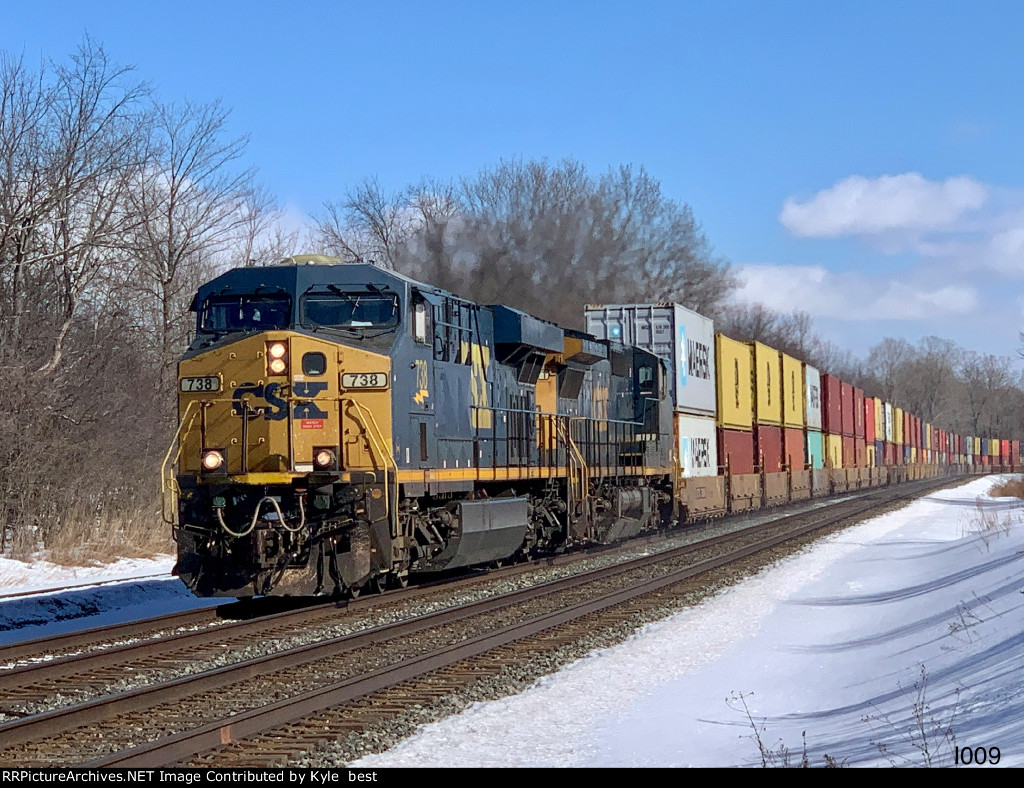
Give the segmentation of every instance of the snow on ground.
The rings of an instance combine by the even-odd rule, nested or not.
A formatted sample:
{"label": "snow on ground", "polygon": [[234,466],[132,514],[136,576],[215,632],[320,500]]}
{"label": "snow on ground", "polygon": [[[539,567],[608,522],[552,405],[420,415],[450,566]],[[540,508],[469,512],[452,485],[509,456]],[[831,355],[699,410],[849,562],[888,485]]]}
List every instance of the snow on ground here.
{"label": "snow on ground", "polygon": [[64,567],[44,561],[24,562],[0,558],[0,645],[99,626],[155,616],[175,611],[221,603],[225,600],[200,600],[195,598],[178,579],[169,575],[175,559],[168,555],[150,559],[123,559],[104,565],[88,567]]}
{"label": "snow on ground", "polygon": [[[594,653],[538,683],[521,695],[476,705],[460,715],[425,728],[389,752],[352,762],[355,767],[422,766],[761,766],[758,738],[773,762],[782,762],[786,747],[798,763],[805,747],[812,766],[824,766],[826,754],[850,766],[952,763],[950,730],[958,747],[1000,747],[1001,765],[1024,765],[1024,582],[1024,500],[989,498],[986,494],[999,477],[984,477],[959,488],[938,492],[909,506],[836,535],[696,607],[644,629],[621,646]],[[978,534],[983,511],[995,527]]]}

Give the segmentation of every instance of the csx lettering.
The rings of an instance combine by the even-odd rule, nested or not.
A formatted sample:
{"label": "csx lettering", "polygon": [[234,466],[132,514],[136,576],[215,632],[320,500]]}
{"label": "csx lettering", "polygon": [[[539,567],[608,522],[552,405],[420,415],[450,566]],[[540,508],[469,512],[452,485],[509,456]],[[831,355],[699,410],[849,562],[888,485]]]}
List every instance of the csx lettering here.
{"label": "csx lettering", "polygon": [[[249,418],[256,418],[262,413],[264,419],[273,421],[284,420],[288,414],[288,403],[280,396],[281,384],[273,383],[264,386],[251,383],[244,383],[234,390],[232,410],[233,415],[241,417],[243,412],[242,404],[246,395],[250,395],[255,399],[263,399],[267,402],[267,407],[250,408]],[[328,413],[309,401],[327,389],[327,382],[296,382],[293,387],[293,391],[296,396],[310,399],[296,403],[292,411],[292,417],[298,419],[320,419],[328,417]]]}
{"label": "csx lettering", "polygon": [[710,347],[705,344],[697,342],[693,340],[688,340],[688,375],[704,379],[710,380]]}
{"label": "csx lettering", "polygon": [[287,402],[277,395],[281,389],[281,384],[274,383],[263,386],[252,383],[244,383],[233,391],[233,397],[232,414],[241,417],[243,412],[242,402],[246,394],[250,394],[254,399],[264,399],[267,403],[267,407],[260,407],[250,410],[249,418],[256,418],[261,412],[265,420],[281,420],[287,417],[288,409]]}

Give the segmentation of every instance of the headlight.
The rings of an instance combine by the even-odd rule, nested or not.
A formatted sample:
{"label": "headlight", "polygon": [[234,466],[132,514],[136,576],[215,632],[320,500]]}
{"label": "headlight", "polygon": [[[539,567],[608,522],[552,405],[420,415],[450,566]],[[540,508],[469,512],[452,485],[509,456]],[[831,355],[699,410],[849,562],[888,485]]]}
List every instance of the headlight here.
{"label": "headlight", "polygon": [[288,371],[288,348],[286,343],[281,341],[272,341],[265,344],[265,348],[267,363],[267,371],[268,375],[281,376],[286,375]]}
{"label": "headlight", "polygon": [[313,459],[315,467],[320,470],[337,470],[337,456],[334,450],[329,448],[317,448],[314,452]]}
{"label": "headlight", "polygon": [[208,472],[213,472],[223,468],[225,464],[225,459],[223,451],[218,449],[212,449],[203,451],[201,462],[203,469]]}

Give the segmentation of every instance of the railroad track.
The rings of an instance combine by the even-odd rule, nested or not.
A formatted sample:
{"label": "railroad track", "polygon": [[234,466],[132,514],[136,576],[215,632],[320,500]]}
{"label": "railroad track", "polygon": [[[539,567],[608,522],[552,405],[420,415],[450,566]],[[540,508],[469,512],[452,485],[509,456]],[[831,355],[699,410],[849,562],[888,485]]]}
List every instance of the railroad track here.
{"label": "railroad track", "polygon": [[[188,762],[203,765],[284,765],[327,743],[343,741],[389,718],[399,719],[411,709],[421,709],[457,692],[458,687],[507,670],[535,652],[560,648],[578,638],[578,632],[630,624],[649,607],[671,605],[673,596],[690,594],[693,579],[823,528],[863,517],[868,511],[949,483],[929,480],[894,489],[884,488],[819,509],[783,516],[774,522],[569,577],[388,624],[226,664],[198,673],[36,714],[0,726],[0,764],[143,766]],[[256,622],[271,637],[271,618]]]}

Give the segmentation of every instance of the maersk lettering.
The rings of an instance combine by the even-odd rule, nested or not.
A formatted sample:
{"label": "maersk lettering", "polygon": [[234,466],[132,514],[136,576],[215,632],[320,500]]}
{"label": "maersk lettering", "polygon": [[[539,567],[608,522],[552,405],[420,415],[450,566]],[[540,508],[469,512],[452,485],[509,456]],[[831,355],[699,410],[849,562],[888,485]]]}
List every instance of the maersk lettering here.
{"label": "maersk lettering", "polygon": [[710,440],[707,438],[689,438],[691,466],[693,468],[710,468]]}
{"label": "maersk lettering", "polygon": [[687,354],[688,358],[688,374],[695,377],[707,380],[711,379],[710,366],[710,346],[693,340],[687,340],[688,350]]}

